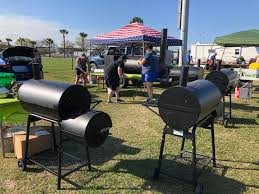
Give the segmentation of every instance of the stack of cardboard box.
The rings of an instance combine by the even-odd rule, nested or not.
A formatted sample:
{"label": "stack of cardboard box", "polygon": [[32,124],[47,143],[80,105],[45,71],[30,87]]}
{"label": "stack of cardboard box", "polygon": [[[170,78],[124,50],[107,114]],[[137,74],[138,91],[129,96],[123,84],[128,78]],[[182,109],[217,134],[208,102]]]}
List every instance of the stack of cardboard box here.
{"label": "stack of cardboard box", "polygon": [[[31,156],[46,150],[50,149],[52,144],[51,134],[48,131],[40,129],[35,131],[31,134],[29,136],[29,143],[28,156]],[[14,152],[18,160],[19,159],[24,158],[25,154],[26,138],[26,132],[22,131],[18,132],[15,132],[13,136]]]}

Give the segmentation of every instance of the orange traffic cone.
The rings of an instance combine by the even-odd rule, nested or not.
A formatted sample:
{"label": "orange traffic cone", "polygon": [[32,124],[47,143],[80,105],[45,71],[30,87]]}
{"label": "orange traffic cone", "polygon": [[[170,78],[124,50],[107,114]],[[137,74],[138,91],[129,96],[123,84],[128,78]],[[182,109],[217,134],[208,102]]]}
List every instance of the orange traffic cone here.
{"label": "orange traffic cone", "polygon": [[240,89],[241,88],[237,87],[235,89],[235,97],[236,99],[240,99]]}

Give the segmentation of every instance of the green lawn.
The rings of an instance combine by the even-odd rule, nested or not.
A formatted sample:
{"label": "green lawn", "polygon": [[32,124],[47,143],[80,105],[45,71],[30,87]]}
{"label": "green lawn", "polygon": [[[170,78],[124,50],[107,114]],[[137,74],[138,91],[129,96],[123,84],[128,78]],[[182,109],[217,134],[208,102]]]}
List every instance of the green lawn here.
{"label": "green lawn", "polygon": [[[122,90],[122,98],[129,103],[125,104],[110,104],[102,103],[96,108],[108,113],[111,117],[113,122],[112,134],[107,140],[104,145],[97,149],[91,149],[92,162],[95,169],[91,172],[84,169],[73,174],[68,177],[78,184],[84,187],[84,189],[77,190],[66,182],[62,182],[62,193],[158,193],[192,193],[192,186],[171,178],[161,176],[159,181],[152,181],[153,169],[157,166],[163,123],[159,117],[155,115],[140,104],[144,99],[143,93],[139,92],[137,97],[133,100],[132,96],[134,93],[132,88]],[[256,90],[252,99],[246,102],[242,100],[233,100],[233,121],[234,125],[228,128],[223,128],[221,124],[216,124],[215,129],[217,168],[210,167],[204,171],[199,180],[203,183],[205,193],[259,193],[259,134],[258,130],[259,116],[259,96],[258,85]],[[13,158],[4,159],[0,158],[0,192],[13,193],[60,193],[56,189],[56,177],[45,171],[33,165],[33,170],[25,172],[20,172],[17,167],[17,160]],[[71,59],[49,59],[45,58],[44,63],[45,79],[58,80],[73,83],[74,77],[74,72],[71,67]],[[172,160],[180,148],[180,139],[175,137],[168,136],[166,140],[165,153],[165,159],[162,164],[169,172],[178,171],[181,169],[190,168],[190,165],[182,162]],[[209,130],[199,128],[197,131],[197,152],[207,155],[211,154],[210,134]],[[92,95],[105,101],[106,95],[105,90],[93,86],[89,86]],[[68,151],[84,156],[84,149],[81,145],[65,145]],[[157,94],[161,93],[162,89],[156,88],[155,91]],[[191,149],[191,144],[187,141],[186,148]],[[14,154],[9,154],[10,158]]]}

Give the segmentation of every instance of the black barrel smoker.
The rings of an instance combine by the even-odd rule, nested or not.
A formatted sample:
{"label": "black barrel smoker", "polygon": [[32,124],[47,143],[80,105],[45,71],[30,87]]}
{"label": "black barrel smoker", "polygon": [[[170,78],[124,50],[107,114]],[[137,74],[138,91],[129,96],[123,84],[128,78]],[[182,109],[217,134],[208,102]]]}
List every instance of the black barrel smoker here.
{"label": "black barrel smoker", "polygon": [[[174,176],[161,170],[161,166],[162,162],[164,146],[166,137],[167,134],[183,138],[182,141],[181,149],[179,157],[182,158],[184,153],[185,153],[184,149],[185,139],[190,139],[192,142],[192,158],[193,176],[192,180],[186,181],[193,183],[194,189],[200,190],[202,185],[197,184],[197,180],[200,174],[197,170],[196,163],[197,163],[196,154],[196,128],[199,127],[207,128],[211,130],[212,152],[212,158],[208,162],[213,161],[213,166],[217,165],[216,164],[215,148],[214,131],[214,121],[221,113],[221,95],[220,91],[215,84],[207,80],[199,80],[191,82],[186,86],[182,87],[172,87],[166,90],[162,93],[158,102],[158,106],[159,114],[166,125],[163,130],[158,166],[155,170],[153,175],[154,179],[158,179],[160,173],[172,176]],[[191,127],[191,131],[189,130]]]}
{"label": "black barrel smoker", "polygon": [[[28,80],[20,88],[18,94],[19,99],[23,108],[30,113],[28,117],[27,124],[25,154],[24,158],[18,161],[18,166],[20,170],[25,171],[29,161],[36,164],[55,175],[58,177],[57,188],[61,189],[61,179],[75,185],[72,181],[68,180],[66,176],[87,165],[90,171],[91,169],[90,157],[89,154],[88,147],[96,148],[103,144],[107,137],[110,129],[112,126],[112,121],[108,114],[100,111],[95,111],[90,108],[91,104],[96,105],[101,101],[91,100],[91,96],[87,89],[82,86],[42,80]],[[44,120],[50,122],[53,136],[53,149],[41,153],[28,158],[29,141],[30,127],[32,122],[38,121],[39,120]],[[84,161],[63,151],[63,148],[64,134],[66,139],[70,139],[85,145],[87,161]],[[56,141],[55,130],[57,131],[58,139],[58,144]],[[56,124],[59,127],[55,127]]]}
{"label": "black barrel smoker", "polygon": [[[234,71],[233,70],[224,68],[224,69],[219,70],[217,71],[213,71],[207,75],[205,79],[210,81],[214,83],[219,89],[221,91],[222,97],[223,107],[222,120],[224,127],[228,127],[228,123],[232,116],[232,101],[231,94],[235,87],[236,82],[238,74]],[[226,112],[226,106],[225,97],[229,96],[229,112]]]}
{"label": "black barrel smoker", "polygon": [[[195,67],[189,66],[188,69],[188,82],[191,82],[199,79],[203,79],[204,71],[204,69],[200,67]],[[171,83],[175,85],[178,85],[174,83],[178,83],[179,80],[181,75],[182,67],[173,67],[173,68],[169,70],[168,78],[169,78]]]}

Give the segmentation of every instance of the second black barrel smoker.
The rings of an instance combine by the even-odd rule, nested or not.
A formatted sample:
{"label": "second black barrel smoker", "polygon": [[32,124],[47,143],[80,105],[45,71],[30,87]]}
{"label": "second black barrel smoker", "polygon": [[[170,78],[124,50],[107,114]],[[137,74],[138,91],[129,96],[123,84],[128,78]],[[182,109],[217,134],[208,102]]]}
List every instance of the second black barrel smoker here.
{"label": "second black barrel smoker", "polygon": [[208,80],[197,80],[187,84],[187,86],[177,87],[172,87],[164,91],[159,98],[158,105],[159,115],[165,123],[165,127],[163,128],[163,132],[161,144],[158,165],[154,172],[153,176],[154,180],[159,178],[160,173],[170,176],[175,176],[163,170],[162,169],[163,154],[166,137],[167,134],[183,138],[179,157],[182,158],[187,151],[184,150],[185,139],[190,139],[192,142],[192,180],[185,180],[185,181],[193,184],[193,189],[201,191],[202,187],[201,184],[198,184],[198,178],[201,172],[197,172],[196,143],[196,131],[197,127],[203,127],[211,130],[212,156],[206,165],[212,160],[214,166],[216,166],[216,159],[214,133],[214,122],[216,118],[220,116],[222,107],[221,100],[221,93],[217,86]]}
{"label": "second black barrel smoker", "polygon": [[[20,170],[24,171],[29,163],[30,162],[34,163],[57,176],[57,188],[61,189],[61,179],[62,179],[74,185],[76,184],[66,178],[66,176],[87,165],[90,171],[91,169],[90,155],[88,149],[89,147],[94,148],[101,146],[108,136],[109,130],[112,126],[112,121],[108,114],[90,109],[91,103],[95,106],[100,102],[96,101],[92,101],[91,96],[87,89],[82,86],[43,80],[28,80],[20,88],[18,94],[22,107],[29,112],[27,123],[26,139],[25,154],[24,158],[18,161],[18,166]],[[40,153],[34,156],[28,157],[29,142],[29,138],[31,123],[40,120],[44,120],[50,122],[53,136],[53,149]],[[79,158],[65,152],[64,153],[63,146],[64,136],[70,140],[73,140],[85,146],[87,161],[83,161]],[[56,142],[55,130],[57,132],[58,142]]]}
{"label": "second black barrel smoker", "polygon": [[[224,69],[213,71],[207,75],[205,79],[210,81],[214,83],[219,89],[221,91],[222,97],[223,108],[222,119],[223,126],[226,128],[227,127],[229,122],[232,117],[232,95],[231,95],[235,87],[236,82],[238,74],[234,71],[233,70],[224,68]],[[229,97],[229,104],[228,109],[229,107],[229,112],[226,111],[226,97]]]}

